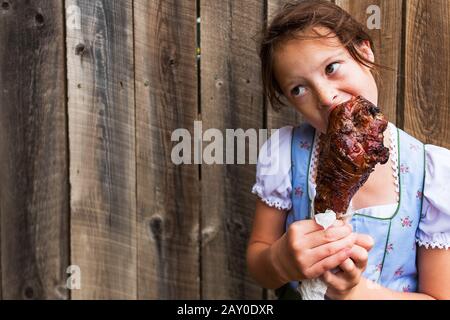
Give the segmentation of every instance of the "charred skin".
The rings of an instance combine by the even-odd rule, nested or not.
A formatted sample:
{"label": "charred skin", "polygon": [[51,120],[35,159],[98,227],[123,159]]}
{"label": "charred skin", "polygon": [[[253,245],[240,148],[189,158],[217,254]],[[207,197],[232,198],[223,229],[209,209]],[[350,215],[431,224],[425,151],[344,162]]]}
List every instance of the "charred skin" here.
{"label": "charred skin", "polygon": [[316,196],[314,200],[314,207],[315,213],[321,213],[328,209],[335,211],[338,218],[345,214],[353,196],[366,181],[377,163],[385,164],[389,158],[389,149],[383,146],[383,134],[388,124],[379,108],[359,95],[337,106],[331,113],[326,135],[321,135],[316,184]]}

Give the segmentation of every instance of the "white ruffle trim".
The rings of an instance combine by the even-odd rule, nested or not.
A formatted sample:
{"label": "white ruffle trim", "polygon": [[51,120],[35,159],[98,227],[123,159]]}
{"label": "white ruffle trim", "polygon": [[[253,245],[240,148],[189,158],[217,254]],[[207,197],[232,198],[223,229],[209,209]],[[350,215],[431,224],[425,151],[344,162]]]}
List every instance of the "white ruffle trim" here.
{"label": "white ruffle trim", "polygon": [[252,189],[252,193],[257,195],[261,200],[262,201],[268,205],[268,206],[276,208],[280,210],[290,210],[291,208],[291,203],[289,202],[282,201],[281,199],[273,197],[269,197],[265,198],[263,195],[263,188],[260,184],[255,184]]}
{"label": "white ruffle trim", "polygon": [[396,198],[397,203],[399,200],[399,182],[398,173],[399,169],[398,160],[398,149],[397,132],[396,128],[393,124],[389,123],[388,122],[388,127],[390,138],[390,147],[389,149],[390,153],[391,167],[393,170],[392,174],[393,174],[396,193],[397,193]]}
{"label": "white ruffle trim", "polygon": [[320,140],[321,134],[316,130],[313,144],[311,158],[309,170],[310,175],[309,176],[309,183],[308,187],[309,193],[311,200],[312,200],[314,194],[316,193],[311,190],[314,189],[315,191],[316,183],[315,183],[317,176],[317,171],[319,154],[319,150]]}
{"label": "white ruffle trim", "polygon": [[445,244],[435,241],[423,241],[419,239],[416,239],[416,243],[420,246],[424,246],[427,249],[431,248],[432,249],[438,248],[441,249],[446,249],[446,250],[450,248],[450,244]]}

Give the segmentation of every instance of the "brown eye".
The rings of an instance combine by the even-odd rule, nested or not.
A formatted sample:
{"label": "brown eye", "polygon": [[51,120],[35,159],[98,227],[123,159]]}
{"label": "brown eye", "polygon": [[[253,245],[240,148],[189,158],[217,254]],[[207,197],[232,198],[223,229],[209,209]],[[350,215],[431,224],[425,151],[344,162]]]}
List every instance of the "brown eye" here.
{"label": "brown eye", "polygon": [[300,85],[300,86],[295,87],[291,90],[291,94],[295,97],[299,97],[304,95],[306,90],[305,87],[304,87]]}
{"label": "brown eye", "polygon": [[333,62],[335,63],[332,63],[326,66],[325,70],[326,74],[332,74],[334,73],[339,69],[340,65],[338,62]]}

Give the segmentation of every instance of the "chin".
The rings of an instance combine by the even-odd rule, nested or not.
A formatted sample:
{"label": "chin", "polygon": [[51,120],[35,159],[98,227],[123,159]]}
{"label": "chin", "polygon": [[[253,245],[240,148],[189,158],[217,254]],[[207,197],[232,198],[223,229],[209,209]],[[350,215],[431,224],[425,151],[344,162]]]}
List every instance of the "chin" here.
{"label": "chin", "polygon": [[327,130],[327,124],[322,125],[320,127],[320,125],[316,127],[316,131],[317,129],[320,133],[325,134],[326,134]]}
{"label": "chin", "polygon": [[328,126],[328,117],[327,119],[322,125],[318,127],[318,129],[321,133],[326,134]]}
{"label": "chin", "polygon": [[312,120],[305,119],[306,121],[318,131],[325,134],[327,130],[328,124],[328,120],[323,119],[319,119],[315,121],[310,121]]}

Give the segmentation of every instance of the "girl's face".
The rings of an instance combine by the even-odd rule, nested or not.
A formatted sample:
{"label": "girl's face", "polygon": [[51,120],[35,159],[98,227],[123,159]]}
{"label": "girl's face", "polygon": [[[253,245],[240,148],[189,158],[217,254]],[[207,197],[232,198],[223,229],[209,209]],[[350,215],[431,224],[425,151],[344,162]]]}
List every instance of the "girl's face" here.
{"label": "girl's face", "polygon": [[[289,40],[276,49],[274,55],[274,76],[288,101],[298,110],[311,125],[324,134],[328,125],[328,118],[332,109],[339,104],[348,100],[353,96],[361,95],[377,106],[377,86],[369,68],[355,61],[337,37],[309,39],[300,40],[296,39]],[[365,58],[373,62],[374,60],[373,53],[368,43],[364,43],[358,48]],[[322,34],[326,34],[328,29],[321,27],[314,29]],[[311,30],[305,35],[314,35]]]}

